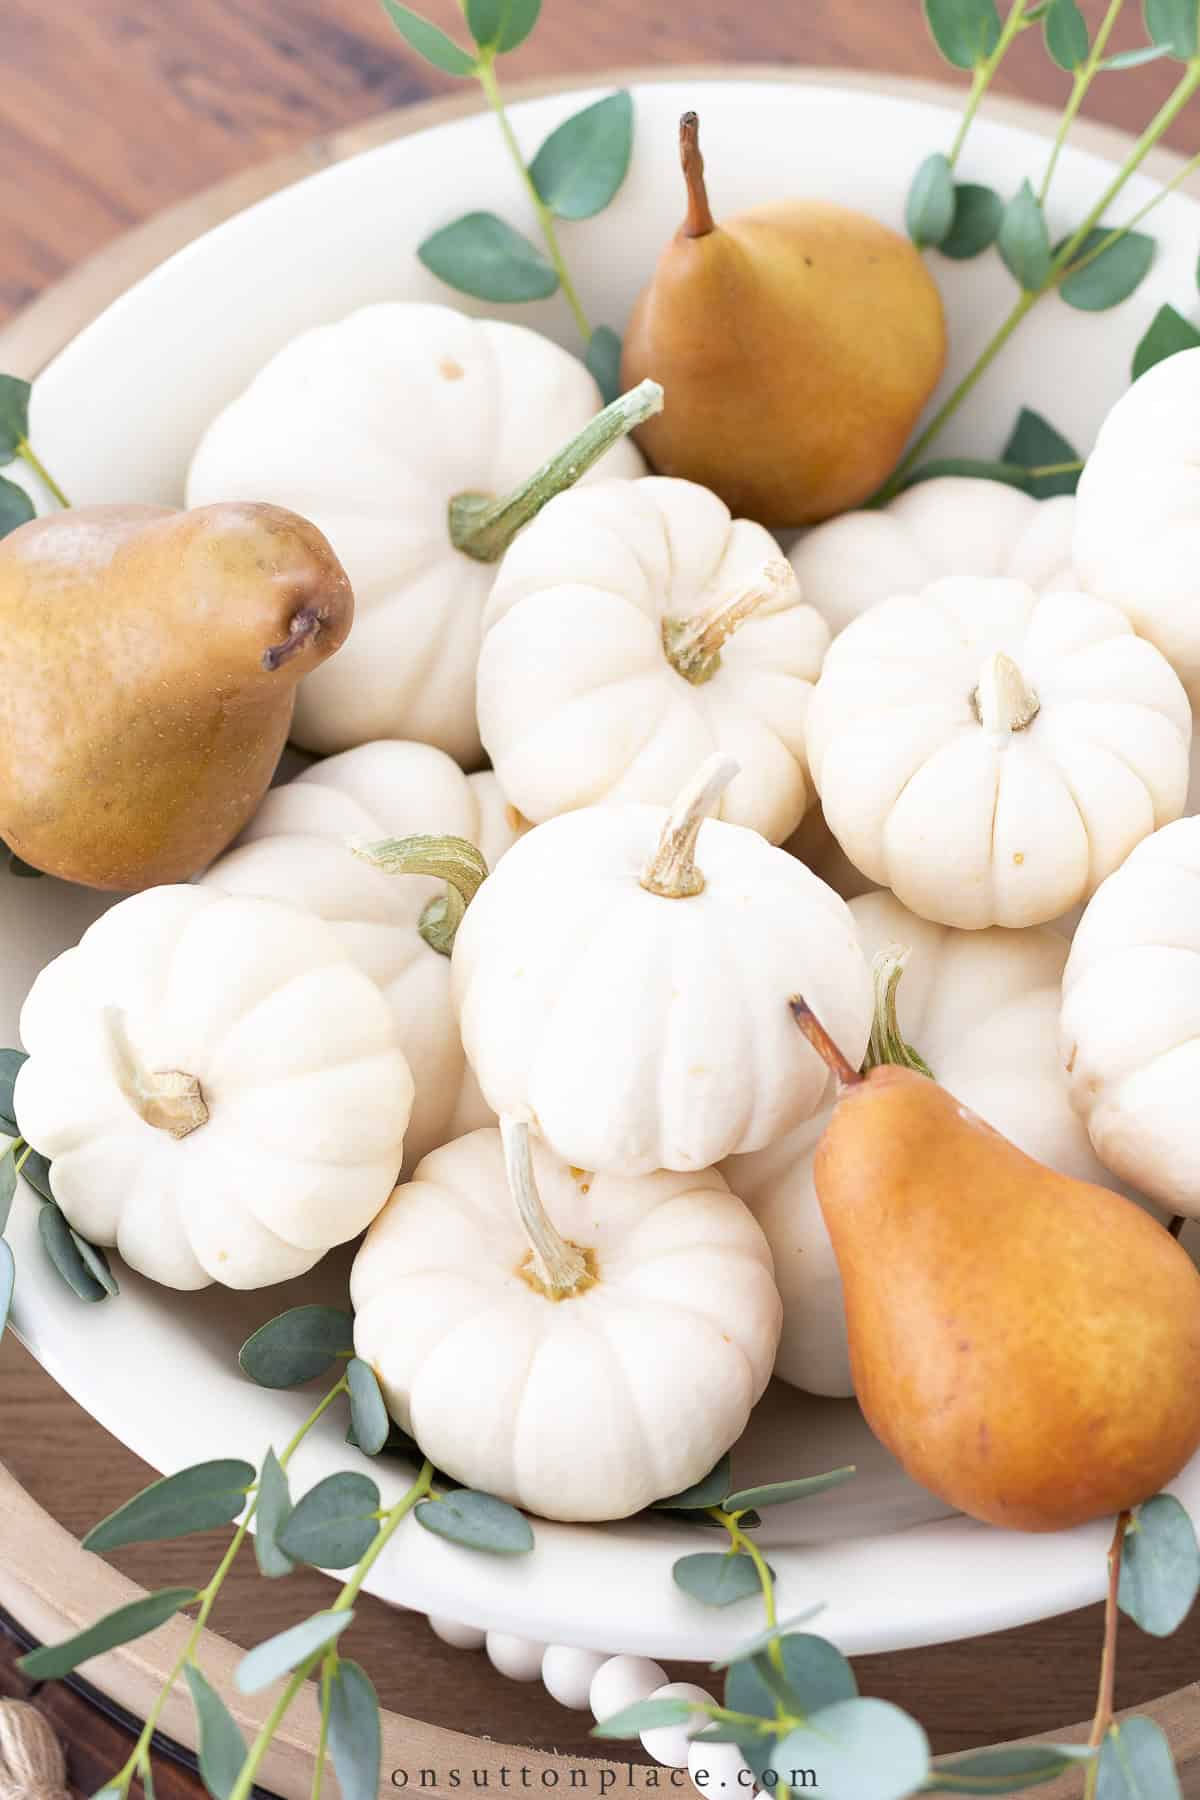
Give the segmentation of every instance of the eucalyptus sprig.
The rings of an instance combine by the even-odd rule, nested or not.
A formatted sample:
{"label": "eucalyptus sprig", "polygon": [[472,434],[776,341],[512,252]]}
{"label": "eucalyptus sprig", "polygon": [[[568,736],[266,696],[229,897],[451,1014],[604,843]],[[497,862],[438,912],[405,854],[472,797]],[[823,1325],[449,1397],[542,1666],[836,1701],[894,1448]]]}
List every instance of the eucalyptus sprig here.
{"label": "eucalyptus sprig", "polygon": [[[373,1369],[354,1355],[352,1317],[333,1306],[308,1305],[290,1309],[255,1332],[238,1354],[243,1372],[262,1385],[277,1389],[298,1386],[346,1365],[281,1452],[268,1448],[258,1470],[238,1457],[204,1462],[155,1482],[97,1525],[82,1542],[96,1553],[138,1543],[173,1540],[237,1521],[226,1547],[204,1588],[166,1588],[118,1609],[64,1642],[34,1650],[20,1660],[21,1671],[35,1681],[63,1678],[90,1657],[147,1635],[195,1605],[190,1631],[127,1759],[102,1789],[106,1800],[123,1800],[137,1776],[151,1793],[151,1745],[166,1701],[181,1679],[186,1682],[197,1717],[200,1773],[213,1800],[248,1800],[269,1747],[308,1678],[320,1675],[320,1739],[312,1795],[319,1800],[325,1761],[331,1761],[344,1800],[373,1800],[378,1788],[382,1734],[378,1699],[367,1672],[341,1654],[340,1635],[353,1624],[355,1602],[372,1568],[410,1513],[429,1530],[467,1549],[505,1555],[526,1554],[535,1542],[527,1519],[504,1501],[468,1490],[439,1493],[436,1470],[417,1453],[418,1471],[398,1501],[384,1509],[377,1484],[359,1469],[332,1473],[293,1502],[288,1481],[289,1463],[307,1436],[342,1396],[348,1400],[352,1441],[371,1455],[392,1447],[386,1406]],[[233,1675],[238,1692],[249,1695],[288,1678],[249,1747],[229,1709],[200,1666],[203,1632],[254,1520],[258,1571],[267,1579],[283,1578],[299,1565],[351,1571],[331,1604],[244,1654]]]}
{"label": "eucalyptus sprig", "polygon": [[[1110,225],[1107,218],[1133,176],[1200,88],[1200,7],[1195,0],[1145,0],[1144,15],[1150,41],[1140,49],[1109,56],[1106,49],[1125,0],[1110,0],[1093,38],[1076,0],[1014,0],[1002,26],[993,0],[925,0],[926,15],[937,46],[950,63],[972,70],[972,85],[950,154],[937,153],[921,163],[910,190],[907,218],[914,241],[960,259],[979,254],[994,243],[1020,290],[1010,312],[916,440],[875,500],[887,501],[924,473],[926,454],[1031,311],[1052,293],[1079,310],[1098,311],[1117,306],[1135,292],[1154,261],[1155,241],[1137,228],[1200,163],[1198,153],[1126,221]],[[965,137],[1003,56],[1021,31],[1040,22],[1051,59],[1072,75],[1072,88],[1038,185],[1027,177],[1008,200],[976,184],[955,185],[952,174]],[[1082,220],[1057,245],[1052,241],[1045,208],[1061,152],[1090,87],[1098,76],[1169,57],[1185,65],[1174,89],[1139,136],[1126,159]],[[1135,375],[1173,348],[1188,347],[1186,321],[1160,315],[1156,339],[1134,360]],[[985,474],[982,464],[964,472]]]}
{"label": "eucalyptus sprig", "polygon": [[[15,376],[0,374],[0,468],[19,460],[24,462],[63,509],[71,504],[63,491],[35,452],[29,438],[29,407],[32,384]],[[4,477],[0,477],[0,538],[36,516],[34,504],[26,490]]]}
{"label": "eucalyptus sprig", "polygon": [[538,19],[542,0],[462,0],[464,19],[474,45],[469,50],[399,0],[381,0],[390,19],[412,49],[445,74],[478,80],[536,217],[544,250],[491,211],[471,211],[436,231],[419,246],[418,255],[429,271],[458,291],[494,303],[509,304],[547,298],[561,290],[585,346],[585,360],[608,402],[619,392],[620,337],[610,327],[592,325],[564,257],[557,223],[592,218],[611,202],[625,178],[633,148],[632,97],[622,89],[579,111],[551,132],[527,164],[505,107],[496,62],[526,41]]}

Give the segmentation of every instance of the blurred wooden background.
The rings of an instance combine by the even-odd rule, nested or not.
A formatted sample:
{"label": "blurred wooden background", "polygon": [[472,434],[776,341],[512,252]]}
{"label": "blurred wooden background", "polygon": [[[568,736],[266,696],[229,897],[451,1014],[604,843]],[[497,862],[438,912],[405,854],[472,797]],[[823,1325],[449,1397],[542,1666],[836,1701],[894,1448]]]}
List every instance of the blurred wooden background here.
{"label": "blurred wooden background", "polygon": [[[8,317],[76,262],[154,212],[254,162],[298,146],[306,138],[460,85],[419,61],[394,32],[377,0],[76,0],[72,6],[47,7],[42,0],[1,0],[0,13],[0,320]],[[669,7],[654,0],[546,0],[534,38],[502,65],[506,79],[702,61],[874,69],[902,75],[964,79],[941,62],[925,30],[919,0],[687,0]],[[1167,63],[1103,77],[1089,95],[1087,113],[1106,122],[1140,127],[1175,77]],[[1032,29],[1007,58],[996,90],[1060,106],[1070,79],[1051,64]],[[1125,48],[1144,41],[1137,0],[1128,0],[1112,45]],[[457,0],[417,0],[418,7],[446,28],[463,33]],[[1167,142],[1194,150],[1196,125],[1184,119]],[[1100,16],[1102,0],[1081,0],[1090,19]]]}

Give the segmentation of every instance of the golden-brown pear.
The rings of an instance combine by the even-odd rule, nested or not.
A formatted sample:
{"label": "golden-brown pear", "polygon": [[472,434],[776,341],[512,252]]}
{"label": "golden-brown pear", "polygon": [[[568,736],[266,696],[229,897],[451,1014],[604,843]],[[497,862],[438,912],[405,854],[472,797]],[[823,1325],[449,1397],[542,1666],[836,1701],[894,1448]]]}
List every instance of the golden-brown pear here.
{"label": "golden-brown pear", "polygon": [[679,128],[688,213],[635,306],[624,340],[621,375],[624,388],[650,375],[664,386],[666,409],[635,434],[657,473],[690,479],[713,489],[736,514],[783,528],[815,522],[859,504],[874,492],[898,462],[910,432],[942,372],[947,342],[939,291],[912,243],[867,215],[825,202],[803,199],[772,204],[715,223],[706,196],[696,114],[686,113]]}
{"label": "golden-brown pear", "polygon": [[185,880],[203,868],[235,837],[262,800],[288,736],[297,681],[341,646],[353,619],[353,598],[347,576],[323,535],[307,521],[277,506],[225,504],[183,512],[149,506],[102,506],[70,510],[32,521],[0,541],[0,837],[31,866],[86,886],[123,891]]}
{"label": "golden-brown pear", "polygon": [[1177,1475],[1200,1445],[1200,1275],[1170,1233],[1136,1205],[1107,1189],[1060,1175],[1023,1154],[926,1075],[885,1063],[861,1075],[847,1064],[802,1002],[792,1002],[800,1026],[839,1077],[839,1097],[814,1161],[816,1190],[843,1280],[853,1377],[861,1409],[873,1431],[919,1484],[976,1519],[1029,1532],[1067,1528],[1144,1502]]}

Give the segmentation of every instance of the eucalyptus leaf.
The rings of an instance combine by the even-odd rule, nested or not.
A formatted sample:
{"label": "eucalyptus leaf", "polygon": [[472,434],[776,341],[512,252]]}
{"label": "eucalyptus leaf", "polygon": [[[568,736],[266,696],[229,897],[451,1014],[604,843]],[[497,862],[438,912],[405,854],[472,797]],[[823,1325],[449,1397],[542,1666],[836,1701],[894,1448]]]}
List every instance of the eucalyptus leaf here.
{"label": "eucalyptus leaf", "polygon": [[1094,259],[1072,272],[1072,264],[1058,286],[1063,300],[1080,311],[1103,311],[1120,304],[1134,292],[1149,271],[1156,253],[1155,239],[1142,232],[1127,231],[1099,254],[1093,254],[1101,243],[1111,235],[1111,228],[1100,226],[1089,232],[1077,251],[1073,264],[1092,254]]}
{"label": "eucalyptus leaf", "polygon": [[7,863],[8,873],[14,877],[24,879],[44,879],[44,872],[21,859],[15,852],[9,851]]}
{"label": "eucalyptus leaf", "polygon": [[1118,1595],[1120,1607],[1144,1631],[1159,1638],[1171,1635],[1185,1620],[1200,1589],[1200,1550],[1190,1516],[1174,1495],[1158,1494],[1135,1511],[1124,1541]]}
{"label": "eucalyptus leaf", "polygon": [[998,247],[1003,261],[1025,292],[1037,291],[1049,275],[1052,256],[1043,210],[1027,178],[1017,193],[1007,204],[997,238]]}
{"label": "eucalyptus leaf", "polygon": [[378,1533],[380,1501],[379,1487],[369,1476],[357,1471],[341,1471],[324,1478],[296,1502],[276,1533],[276,1546],[288,1557],[320,1568],[341,1569],[357,1565]]}
{"label": "eucalyptus leaf", "polygon": [[751,1658],[772,1643],[793,1632],[797,1626],[808,1623],[825,1609],[823,1603],[818,1603],[791,1617],[766,1628],[720,1660],[712,1663],[710,1667],[715,1673],[730,1669],[734,1664]]}
{"label": "eucalyptus leaf", "polygon": [[576,221],[593,216],[608,206],[625,179],[631,156],[633,136],[633,105],[629,92],[621,90],[573,114],[544,140],[528,169],[537,194],[556,216]]}
{"label": "eucalyptus leaf", "polygon": [[559,276],[539,248],[492,212],[473,212],[432,234],[418,248],[418,255],[423,264],[450,287],[493,303],[516,303],[546,298],[558,290]]}
{"label": "eucalyptus leaf", "polygon": [[0,476],[0,539],[34,518],[37,512],[32,500],[23,488],[5,478]]}
{"label": "eucalyptus leaf", "polygon": [[1159,309],[1135,350],[1131,367],[1131,379],[1135,381],[1159,362],[1177,353],[1200,346],[1200,331],[1171,306],[1165,303]]}
{"label": "eucalyptus leaf", "polygon": [[771,1761],[779,1780],[798,1788],[804,1780],[801,1771],[815,1771],[816,1791],[835,1800],[904,1800],[924,1783],[930,1768],[929,1743],[921,1726],[894,1704],[879,1699],[854,1697],[820,1710],[776,1744]]}
{"label": "eucalyptus leaf", "polygon": [[943,237],[938,246],[943,255],[956,260],[968,260],[982,253],[996,241],[1004,215],[1004,203],[999,194],[987,186],[971,183],[957,184],[954,190],[954,216],[948,233]]}
{"label": "eucalyptus leaf", "polygon": [[198,1766],[204,1785],[214,1800],[228,1800],[245,1760],[246,1746],[240,1730],[222,1699],[197,1666],[188,1663],[184,1671],[199,1725]]}
{"label": "eucalyptus leaf", "polygon": [[731,1457],[727,1452],[708,1474],[692,1486],[673,1496],[654,1502],[652,1509],[677,1511],[698,1510],[721,1505],[728,1490],[731,1478]]}
{"label": "eucalyptus leaf", "polygon": [[1001,33],[1001,24],[994,0],[923,0],[925,16],[936,45],[945,59],[955,66],[964,69],[972,69],[987,58],[996,47]]}
{"label": "eucalyptus leaf", "polygon": [[[413,1438],[396,1425],[394,1421],[390,1421],[387,1437],[382,1449],[378,1454],[386,1456],[401,1456],[411,1462],[414,1458],[418,1463],[422,1460],[420,1449]],[[360,1448],[352,1418],[345,1434],[345,1442],[356,1448]]]}
{"label": "eucalyptus leaf", "polygon": [[353,1320],[349,1313],[332,1307],[312,1304],[293,1308],[263,1325],[244,1343],[238,1355],[241,1368],[253,1381],[267,1388],[291,1388],[324,1374],[340,1356],[353,1354]]}
{"label": "eucalyptus leaf", "polygon": [[16,1179],[15,1158],[6,1151],[0,1158],[0,1235],[6,1228],[16,1190]]}
{"label": "eucalyptus leaf", "polygon": [[645,1731],[686,1723],[691,1719],[696,1704],[682,1697],[666,1697],[661,1699],[651,1698],[635,1702],[596,1724],[589,1735],[599,1738],[632,1740],[639,1737]]}
{"label": "eucalyptus leaf", "polygon": [[20,1175],[37,1194],[47,1201],[54,1202],[50,1178],[51,1165],[46,1158],[36,1151],[30,1150],[28,1154],[22,1153],[20,1158],[21,1164]]}
{"label": "eucalyptus leaf", "polygon": [[[702,1730],[694,1734],[694,1742],[720,1742],[737,1744],[744,1752],[773,1743],[775,1734],[770,1730],[768,1721],[764,1718],[760,1724],[746,1720],[716,1720]],[[761,1776],[762,1768],[753,1770],[755,1774]],[[762,1769],[768,1765],[764,1756]],[[755,1767],[748,1755],[745,1759]]]}
{"label": "eucalyptus leaf", "polygon": [[88,1240],[71,1228],[72,1243],[87,1271],[102,1288],[106,1297],[115,1297],[120,1291],[118,1281],[112,1272],[105,1251]]}
{"label": "eucalyptus leaf", "polygon": [[1155,44],[1137,49],[1121,52],[1103,60],[1098,66],[1099,72],[1112,72],[1139,67],[1167,56],[1170,52],[1167,46]]}
{"label": "eucalyptus leaf", "polygon": [[541,0],[466,0],[465,10],[468,26],[479,47],[500,54],[513,50],[529,36],[539,16]]}
{"label": "eucalyptus leaf", "polygon": [[1111,1727],[1101,1748],[1095,1800],[1183,1800],[1168,1740],[1156,1723],[1146,1717],[1134,1714]]}
{"label": "eucalyptus leaf", "polygon": [[818,1475],[744,1489],[728,1495],[724,1503],[725,1511],[736,1512],[748,1507],[763,1508],[811,1496],[842,1484],[854,1476],[857,1467],[848,1465]]}
{"label": "eucalyptus leaf", "polygon": [[383,5],[392,23],[409,44],[428,62],[449,74],[461,77],[473,75],[476,67],[475,59],[435,25],[396,0],[383,0]]}
{"label": "eucalyptus leaf", "polygon": [[[58,1206],[51,1199],[42,1205],[38,1218],[39,1233],[44,1247],[55,1269],[79,1299],[89,1303],[101,1302],[117,1289],[110,1272],[106,1282],[95,1271],[101,1254],[74,1233]],[[24,1171],[28,1176],[29,1162],[25,1163]]]}
{"label": "eucalyptus leaf", "polygon": [[1094,1754],[1086,1745],[1037,1745],[1018,1745],[971,1753],[940,1765],[929,1779],[923,1791],[961,1795],[1001,1795],[1025,1790],[1048,1782],[1082,1763],[1090,1762]]}
{"label": "eucalyptus leaf", "polygon": [[83,1540],[83,1548],[99,1553],[132,1544],[168,1541],[233,1522],[243,1509],[256,1472],[251,1464],[239,1459],[218,1459],[200,1463],[152,1483],[90,1530]]}
{"label": "eucalyptus leaf", "polygon": [[15,1262],[11,1248],[5,1239],[0,1238],[0,1335],[2,1335],[7,1325],[15,1284]]}
{"label": "eucalyptus leaf", "polygon": [[910,187],[906,204],[906,225],[910,237],[918,247],[939,246],[951,231],[955,214],[955,188],[951,166],[947,157],[940,151],[927,156],[917,169]]}
{"label": "eucalyptus leaf", "polygon": [[693,1598],[707,1605],[723,1607],[751,1597],[760,1592],[759,1576],[750,1557],[741,1552],[701,1552],[690,1554],[676,1560],[671,1571],[676,1585]]}
{"label": "eucalyptus leaf", "polygon": [[342,1800],[374,1800],[378,1792],[382,1749],[380,1708],[376,1691],[365,1671],[355,1661],[339,1660],[330,1685],[328,1744]]}
{"label": "eucalyptus leaf", "polygon": [[0,467],[10,462],[18,455],[21,445],[28,439],[31,385],[27,380],[0,373]]}
{"label": "eucalyptus leaf", "polygon": [[353,1610],[320,1612],[261,1643],[241,1658],[235,1670],[234,1682],[239,1692],[249,1695],[259,1692],[283,1675],[289,1673],[335,1640],[354,1620]]}
{"label": "eucalyptus leaf", "polygon": [[27,1059],[26,1052],[13,1048],[0,1049],[0,1132],[15,1138],[19,1133],[19,1127],[16,1120],[13,1095],[17,1074]]}
{"label": "eucalyptus leaf", "polygon": [[[790,1633],[778,1639],[785,1680],[800,1704],[794,1709],[808,1714],[856,1697],[859,1690],[853,1669],[833,1644],[815,1635]],[[767,1647],[761,1647],[747,1660],[736,1660],[728,1670],[724,1703],[728,1710],[773,1719],[777,1711],[771,1683],[762,1676]],[[760,1781],[771,1766],[777,1738],[761,1738],[744,1749],[745,1757]]]}
{"label": "eucalyptus leaf", "polygon": [[1144,14],[1147,31],[1153,42],[1171,56],[1186,61],[1196,56],[1200,45],[1200,11],[1196,0],[1144,0]]}
{"label": "eucalyptus leaf", "polygon": [[272,1448],[267,1451],[259,1477],[254,1538],[256,1560],[261,1574],[270,1579],[282,1578],[293,1570],[295,1561],[279,1547],[278,1534],[291,1512],[291,1499],[287,1475]]}
{"label": "eucalyptus leaf", "polygon": [[585,365],[595,380],[605,405],[609,404],[621,393],[620,370],[622,343],[618,334],[609,327],[602,325],[594,329],[588,343],[584,358]]}
{"label": "eucalyptus leaf", "polygon": [[1043,18],[1043,27],[1047,49],[1052,59],[1063,69],[1072,72],[1079,68],[1087,59],[1090,46],[1088,26],[1075,0],[1052,0]]}
{"label": "eucalyptus leaf", "polygon": [[176,1587],[152,1592],[106,1615],[76,1635],[56,1645],[44,1646],[21,1657],[16,1666],[32,1681],[60,1679],[95,1656],[149,1634],[199,1597],[193,1588]]}
{"label": "eucalyptus leaf", "polygon": [[[1028,471],[1070,463],[1081,464],[1079,452],[1040,414],[1029,408],[1022,408],[1002,454],[1004,461]],[[1075,468],[1056,475],[1027,476],[1024,489],[1038,500],[1076,492],[1081,468]]]}
{"label": "eucalyptus leaf", "polygon": [[534,1535],[528,1519],[513,1506],[493,1496],[470,1489],[460,1489],[435,1500],[424,1500],[415,1507],[415,1517],[424,1528],[461,1546],[500,1555],[521,1555],[534,1549]]}
{"label": "eucalyptus leaf", "polygon": [[368,1455],[375,1456],[382,1452],[388,1441],[390,1422],[383,1396],[373,1368],[359,1357],[352,1357],[346,1371],[349,1390],[351,1420],[357,1445]]}

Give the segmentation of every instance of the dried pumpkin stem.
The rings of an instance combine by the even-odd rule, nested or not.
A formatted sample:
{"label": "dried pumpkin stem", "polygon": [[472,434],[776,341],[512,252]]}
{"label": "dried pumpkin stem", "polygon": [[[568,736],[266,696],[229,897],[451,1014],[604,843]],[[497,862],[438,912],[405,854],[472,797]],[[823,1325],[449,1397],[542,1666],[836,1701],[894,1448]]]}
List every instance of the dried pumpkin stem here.
{"label": "dried pumpkin stem", "polygon": [[656,850],[641,875],[641,887],[654,894],[666,898],[692,897],[701,893],[706,884],[694,860],[699,829],[716,801],[741,768],[734,758],[719,752],[706,761],[698,773],[677,798],[668,815]]}
{"label": "dried pumpkin stem", "polygon": [[985,662],[978,684],[970,696],[971,705],[983,730],[1002,735],[1007,735],[1026,728],[1038,714],[1041,705],[1038,697],[1026,683],[1018,665],[1004,653],[998,651]]}
{"label": "dried pumpkin stem", "polygon": [[556,1300],[571,1297],[594,1285],[595,1277],[586,1253],[561,1236],[547,1215],[536,1186],[530,1147],[529,1119],[513,1112],[500,1116],[500,1127],[508,1186],[531,1247],[527,1279],[548,1298]]}
{"label": "dried pumpkin stem", "polygon": [[932,1079],[932,1070],[920,1055],[904,1038],[899,1025],[897,1009],[897,991],[910,954],[908,947],[890,946],[877,954],[873,960],[872,971],[875,988],[875,1009],[864,1070],[881,1065],[893,1065],[907,1068]]}
{"label": "dried pumpkin stem", "polygon": [[104,1014],[122,1091],[132,1106],[148,1125],[182,1139],[205,1124],[210,1116],[198,1077],[178,1069],[145,1071],[131,1041],[126,1014],[119,1008],[110,1006]]}
{"label": "dried pumpkin stem", "polygon": [[665,653],[677,672],[695,686],[709,681],[720,667],[722,648],[739,627],[766,602],[797,589],[795,573],[785,559],[777,557],[768,560],[753,579],[731,598],[710,611],[689,618],[669,617],[663,620],[662,634]]}
{"label": "dried pumpkin stem", "polygon": [[449,507],[449,534],[454,548],[480,562],[494,562],[501,558],[520,529],[533,519],[551,499],[572,486],[615,444],[663,408],[663,389],[657,382],[645,380],[603,409],[576,437],[506,498],[468,491],[451,499]]}
{"label": "dried pumpkin stem", "polygon": [[487,863],[479,850],[467,840],[455,836],[415,835],[404,838],[382,840],[371,843],[353,839],[348,847],[354,855],[387,874],[416,874],[443,880],[446,884],[444,895],[430,901],[422,912],[417,928],[424,941],[440,954],[450,957],[458,928],[467,908],[488,873]]}

